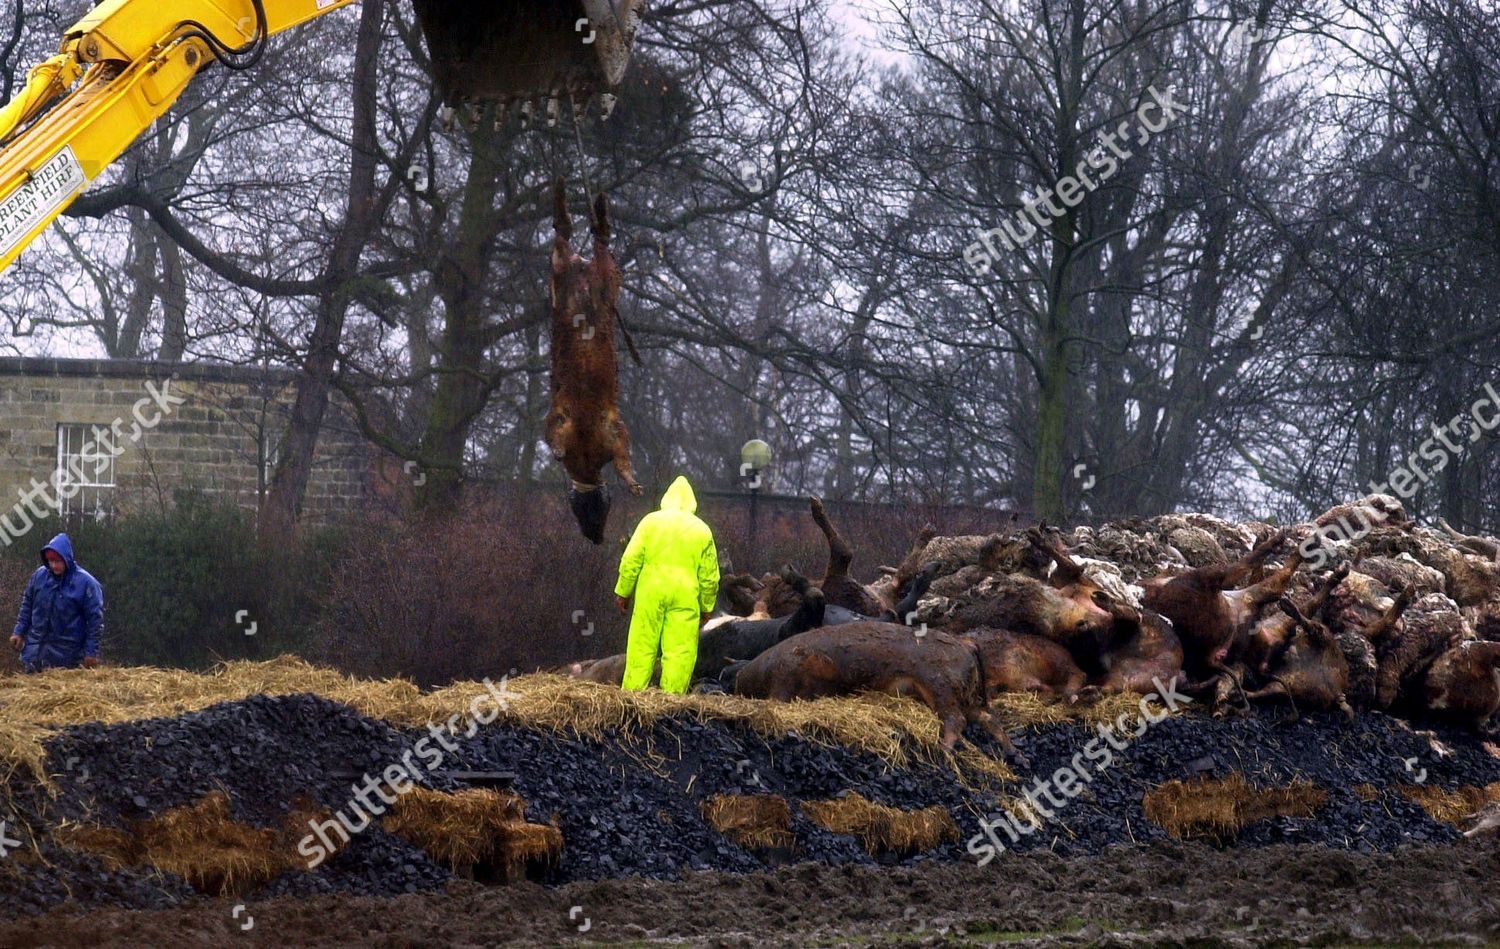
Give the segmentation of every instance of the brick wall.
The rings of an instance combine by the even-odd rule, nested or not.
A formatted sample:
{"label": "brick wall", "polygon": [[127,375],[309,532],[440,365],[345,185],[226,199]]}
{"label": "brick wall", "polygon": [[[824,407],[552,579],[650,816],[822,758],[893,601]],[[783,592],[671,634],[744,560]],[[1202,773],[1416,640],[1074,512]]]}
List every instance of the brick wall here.
{"label": "brick wall", "polygon": [[[169,364],[138,361],[0,358],[0,517],[11,511],[34,481],[49,484],[58,465],[58,425],[100,426],[111,434],[89,437],[95,444],[114,442],[113,489],[106,489],[111,507],[118,513],[170,501],[175,489],[195,488],[254,509],[263,490],[260,459],[262,440],[273,447],[282,435],[293,394],[291,372],[198,363]],[[305,521],[326,521],[362,502],[371,468],[371,450],[336,403],[326,419],[304,505]]]}

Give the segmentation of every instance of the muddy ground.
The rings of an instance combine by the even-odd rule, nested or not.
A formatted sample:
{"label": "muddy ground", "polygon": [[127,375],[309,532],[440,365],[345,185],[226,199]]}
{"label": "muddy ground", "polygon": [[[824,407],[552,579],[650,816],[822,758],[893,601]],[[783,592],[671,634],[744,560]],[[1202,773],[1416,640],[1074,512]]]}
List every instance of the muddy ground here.
{"label": "muddy ground", "polygon": [[526,883],[499,888],[454,881],[446,891],[384,899],[338,895],[251,901],[236,916],[233,901],[205,901],[162,911],[66,910],[0,923],[0,946],[433,946],[659,944],[727,946],[1196,945],[1482,944],[1500,942],[1500,842],[1493,839],[1364,853],[1305,846],[1222,850],[1158,841],[1144,847],[1113,847],[1098,855],[1061,858],[1048,853],[1006,854],[982,869],[972,863],[929,863],[911,867],[801,864],[762,874],[694,873],[675,881],[625,878],[548,887]]}

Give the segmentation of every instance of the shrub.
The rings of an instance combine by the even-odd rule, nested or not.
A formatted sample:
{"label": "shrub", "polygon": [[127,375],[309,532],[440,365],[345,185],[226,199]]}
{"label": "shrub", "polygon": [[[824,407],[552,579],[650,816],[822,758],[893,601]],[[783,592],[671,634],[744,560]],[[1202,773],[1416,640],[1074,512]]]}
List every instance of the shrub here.
{"label": "shrub", "polygon": [[[104,586],[106,607],[102,654],[106,662],[201,668],[220,658],[261,658],[307,649],[319,606],[316,591],[327,575],[327,539],[320,536],[289,550],[263,551],[257,547],[252,515],[232,504],[192,492],[180,492],[166,511],[137,513],[108,523],[84,522],[69,530],[77,559]],[[27,574],[35,567],[37,549],[62,528],[60,522],[38,524],[27,539],[10,547],[0,579],[14,606],[19,607],[23,568]]]}

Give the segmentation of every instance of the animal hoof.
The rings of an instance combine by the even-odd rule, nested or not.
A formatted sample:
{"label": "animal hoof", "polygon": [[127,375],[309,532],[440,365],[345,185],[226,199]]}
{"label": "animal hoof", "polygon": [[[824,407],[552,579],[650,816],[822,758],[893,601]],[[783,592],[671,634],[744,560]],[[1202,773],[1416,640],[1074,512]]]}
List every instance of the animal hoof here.
{"label": "animal hoof", "polygon": [[638,497],[644,494],[644,487],[638,483],[632,483],[628,485],[628,489],[632,495]]}

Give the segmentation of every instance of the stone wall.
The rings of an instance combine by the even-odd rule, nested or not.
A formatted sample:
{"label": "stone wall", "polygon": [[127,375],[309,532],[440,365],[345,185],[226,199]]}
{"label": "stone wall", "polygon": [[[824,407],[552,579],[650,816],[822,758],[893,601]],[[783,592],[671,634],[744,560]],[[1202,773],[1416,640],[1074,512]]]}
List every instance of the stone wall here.
{"label": "stone wall", "polygon": [[[60,502],[89,509],[95,489],[85,489],[66,502],[54,496],[54,475],[59,466],[59,425],[88,426],[72,433],[76,442],[86,438],[98,454],[113,455],[112,488],[97,488],[106,509],[120,513],[170,503],[176,489],[197,489],[256,509],[269,471],[262,475],[262,445],[275,446],[283,433],[293,394],[291,372],[198,363],[159,363],[140,361],[0,358],[0,516],[12,512],[27,494],[38,499],[37,485],[47,485],[42,506],[55,510]],[[336,403],[327,416],[304,504],[304,520],[323,523],[360,504],[370,475],[372,451]],[[111,481],[110,467],[95,455],[90,463],[75,462],[89,481]]]}

